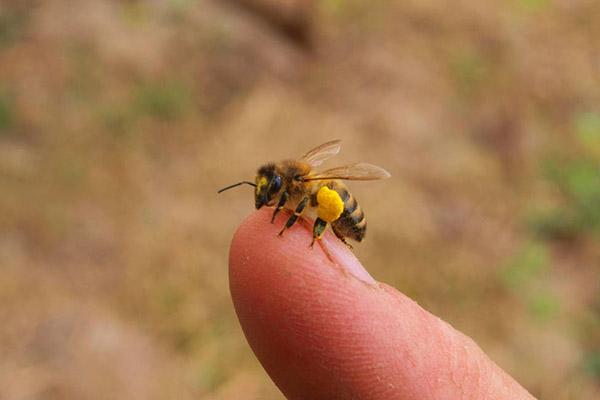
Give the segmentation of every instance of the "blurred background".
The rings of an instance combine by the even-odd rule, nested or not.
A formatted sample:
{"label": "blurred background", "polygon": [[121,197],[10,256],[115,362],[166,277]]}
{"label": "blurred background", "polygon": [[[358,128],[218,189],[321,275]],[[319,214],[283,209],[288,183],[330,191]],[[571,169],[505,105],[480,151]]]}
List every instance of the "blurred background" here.
{"label": "blurred background", "polygon": [[0,399],[283,399],[247,346],[229,298],[227,271],[228,245],[237,225],[253,210],[252,189],[245,187],[216,196],[216,189],[241,179],[252,179],[260,163],[299,155],[326,140],[343,139],[343,152],[327,166],[364,160],[386,167],[394,176],[386,181],[349,184],[370,221],[367,239],[354,250],[375,277],[393,285],[477,341],[487,354],[540,399],[600,399],[600,2],[592,0],[513,0],[505,2],[422,0],[393,1],[325,0],[44,0],[4,0],[0,6]]}

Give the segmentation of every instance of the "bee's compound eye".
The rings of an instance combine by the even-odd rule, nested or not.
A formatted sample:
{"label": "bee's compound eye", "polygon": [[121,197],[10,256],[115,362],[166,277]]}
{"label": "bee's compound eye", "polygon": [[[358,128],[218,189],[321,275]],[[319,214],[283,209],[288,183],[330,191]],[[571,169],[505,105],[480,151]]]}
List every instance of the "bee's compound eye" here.
{"label": "bee's compound eye", "polygon": [[276,175],[273,179],[271,183],[271,191],[273,192],[278,192],[281,186],[281,177],[278,175]]}

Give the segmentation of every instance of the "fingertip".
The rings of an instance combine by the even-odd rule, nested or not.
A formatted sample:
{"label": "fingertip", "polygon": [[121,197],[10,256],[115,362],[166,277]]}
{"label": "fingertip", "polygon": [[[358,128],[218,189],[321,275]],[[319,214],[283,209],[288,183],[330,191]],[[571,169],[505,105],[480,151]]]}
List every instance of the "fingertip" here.
{"label": "fingertip", "polygon": [[281,228],[289,216],[285,213],[281,213],[276,217],[275,222],[271,224],[272,210],[268,209],[262,209],[249,215],[241,224],[235,233],[232,242],[230,252],[230,273],[244,272],[244,268],[250,260],[255,268],[264,268],[267,264],[265,258],[278,260],[280,266],[284,267],[290,264],[296,264],[297,260],[301,260],[308,266],[320,265],[332,267],[331,271],[320,269],[319,273],[335,272],[340,273],[346,277],[351,276],[361,281],[374,285],[376,282],[348,247],[343,243],[328,230],[320,240],[316,240],[312,247],[312,229],[311,222],[299,218],[295,225],[281,233]]}

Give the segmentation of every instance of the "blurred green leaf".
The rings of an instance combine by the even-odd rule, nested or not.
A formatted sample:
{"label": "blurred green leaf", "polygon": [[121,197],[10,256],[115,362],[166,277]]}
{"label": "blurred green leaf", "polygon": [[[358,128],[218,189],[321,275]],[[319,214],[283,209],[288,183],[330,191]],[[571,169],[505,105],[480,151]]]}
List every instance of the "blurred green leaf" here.
{"label": "blurred green leaf", "polygon": [[578,136],[584,146],[597,157],[600,157],[600,114],[593,112],[584,112],[575,116],[575,127]]}
{"label": "blurred green leaf", "polygon": [[566,169],[566,182],[569,193],[575,197],[576,201],[583,203],[595,200],[600,200],[600,166],[586,160],[582,160],[574,163]]}
{"label": "blurred green leaf", "polygon": [[135,102],[136,108],[140,113],[163,120],[175,120],[183,113],[191,97],[189,92],[182,84],[173,82],[154,82],[144,84],[138,88]]}
{"label": "blurred green leaf", "polygon": [[476,52],[470,50],[468,51],[460,51],[451,58],[450,63],[450,69],[456,83],[461,91],[466,95],[472,95],[485,79],[489,71],[484,59]]}
{"label": "blurred green leaf", "polygon": [[536,213],[528,217],[528,224],[531,230],[538,235],[544,238],[562,239],[567,240],[574,239],[581,231],[580,223],[575,212],[572,210],[560,208],[556,208],[554,209]]}
{"label": "blurred green leaf", "polygon": [[513,287],[521,286],[535,277],[547,267],[549,260],[549,256],[547,248],[542,242],[533,241],[525,244],[514,256],[508,263],[506,268],[503,271],[503,279],[506,284]]}
{"label": "blurred green leaf", "polygon": [[529,303],[529,308],[531,313],[537,318],[541,320],[548,320],[556,316],[558,312],[560,307],[560,303],[557,297],[547,292],[545,292],[535,294],[530,300]]}
{"label": "blurred green leaf", "polygon": [[600,232],[600,164],[584,154],[580,158],[573,160],[560,160],[557,155],[543,162],[544,176],[557,187],[562,195],[562,205],[557,206],[553,209],[537,214],[530,218],[531,226],[536,232],[548,237],[563,238],[572,238],[586,232]]}
{"label": "blurred green leaf", "polygon": [[592,351],[585,356],[584,363],[584,370],[589,374],[596,378],[600,378],[600,350]]}

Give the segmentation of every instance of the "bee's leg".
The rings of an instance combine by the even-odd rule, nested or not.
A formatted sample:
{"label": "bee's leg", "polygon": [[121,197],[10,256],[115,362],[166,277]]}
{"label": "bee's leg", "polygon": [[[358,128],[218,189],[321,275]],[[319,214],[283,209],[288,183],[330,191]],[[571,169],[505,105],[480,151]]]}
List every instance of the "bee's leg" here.
{"label": "bee's leg", "polygon": [[332,224],[332,229],[337,238],[341,240],[348,248],[353,249],[353,246],[345,240],[345,236],[337,229],[336,228],[335,224]]}
{"label": "bee's leg", "polygon": [[289,227],[293,226],[297,219],[301,214],[309,200],[309,199],[310,198],[306,197],[302,199],[302,200],[297,206],[293,215],[290,216],[282,230],[280,231],[279,236],[281,236],[285,230],[291,228]]}
{"label": "bee's leg", "polygon": [[284,191],[281,195],[281,196],[277,205],[274,211],[272,216],[271,223],[275,223],[274,222],[276,216],[284,206],[288,199],[288,195],[287,192]]}
{"label": "bee's leg", "polygon": [[320,218],[317,218],[314,223],[313,228],[313,238],[310,246],[313,247],[315,240],[321,238],[326,228],[328,223]]}

